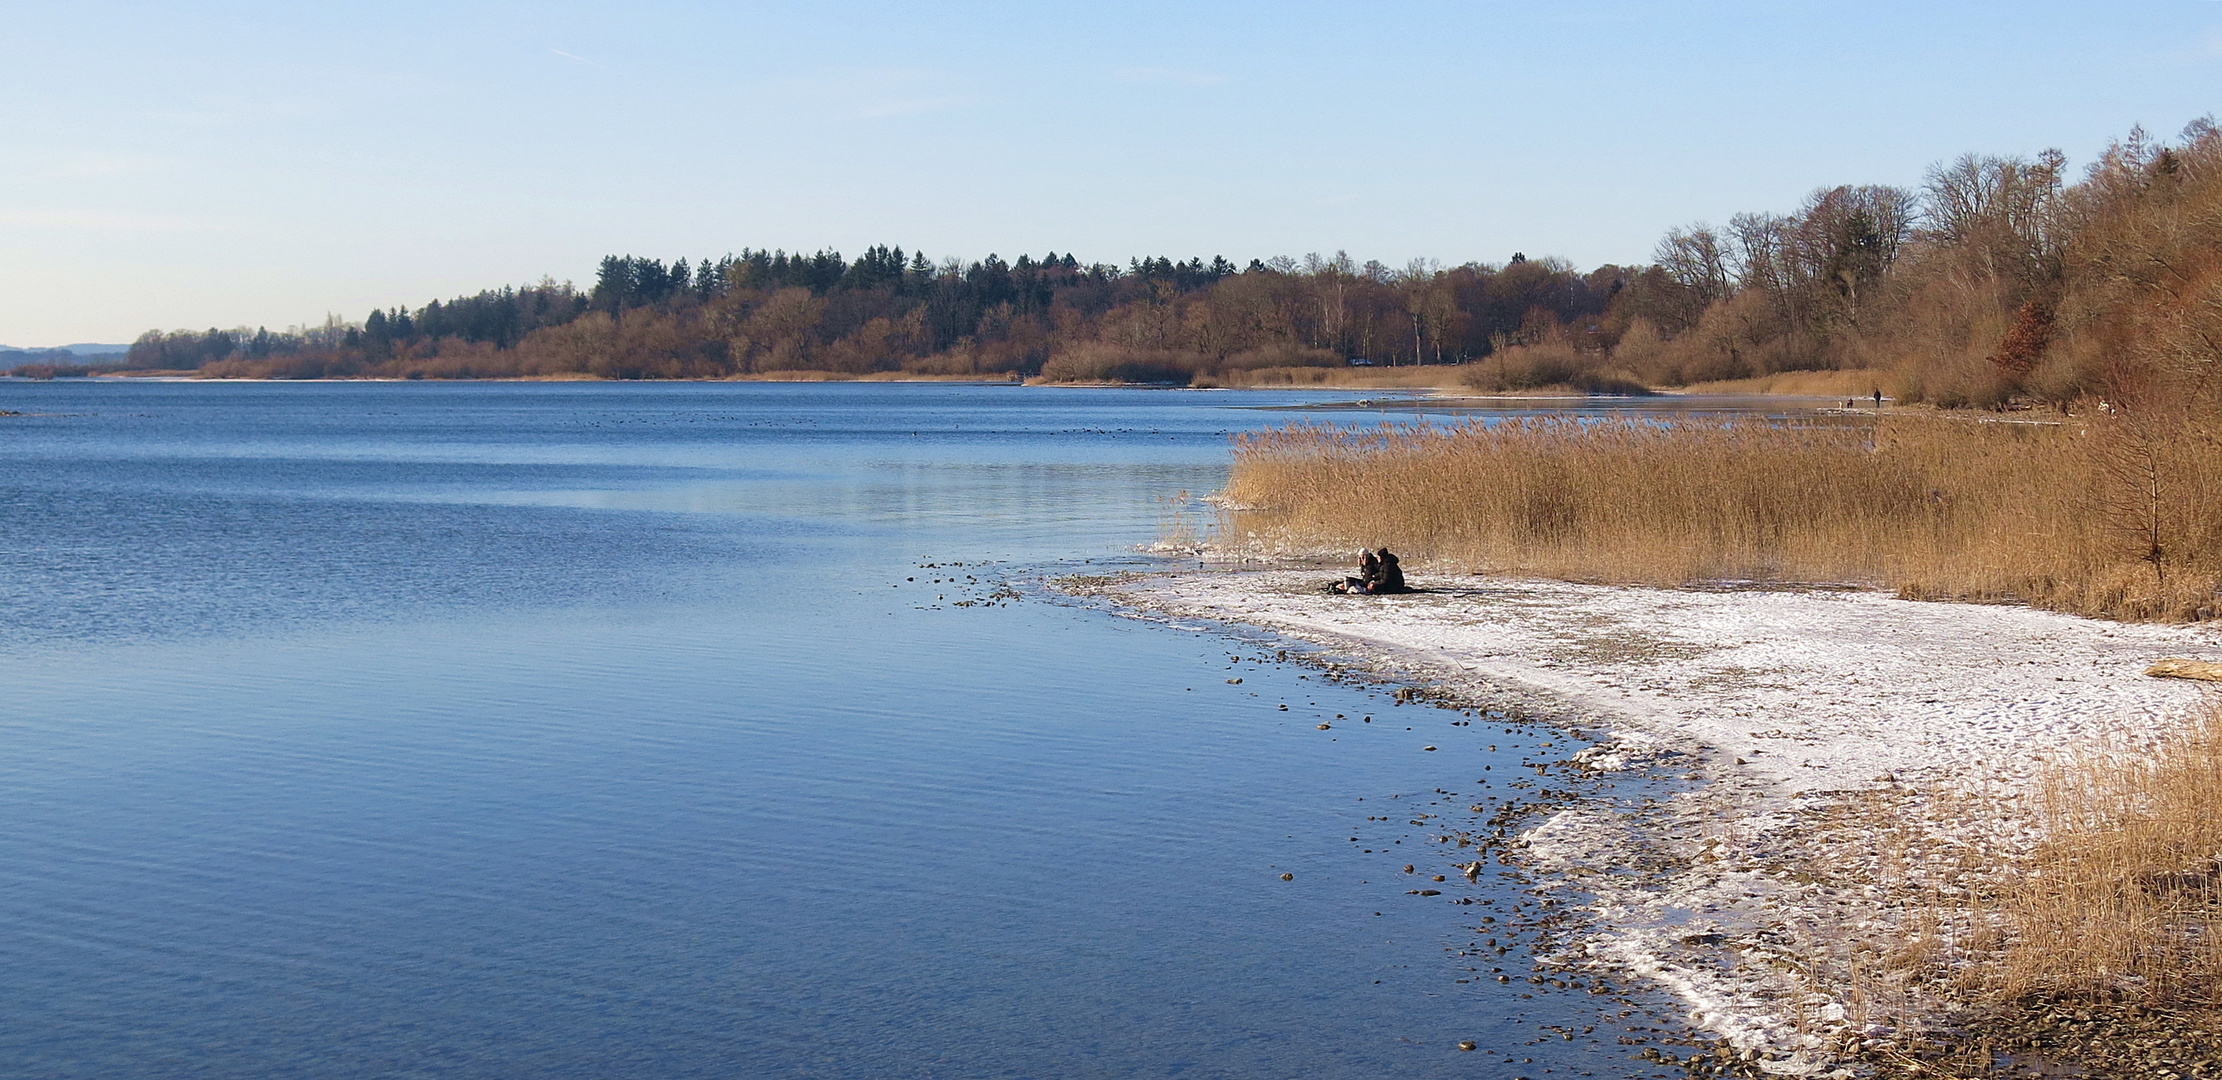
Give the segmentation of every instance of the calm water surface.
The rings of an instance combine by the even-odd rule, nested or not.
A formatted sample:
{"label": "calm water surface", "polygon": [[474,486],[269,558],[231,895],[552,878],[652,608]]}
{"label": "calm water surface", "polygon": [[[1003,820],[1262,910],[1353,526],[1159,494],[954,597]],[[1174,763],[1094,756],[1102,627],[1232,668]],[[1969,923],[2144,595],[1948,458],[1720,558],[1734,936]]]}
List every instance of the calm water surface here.
{"label": "calm water surface", "polygon": [[1447,901],[1510,895],[1497,878],[1419,898],[1401,863],[1440,873],[1452,858],[1405,815],[1485,800],[1482,744],[1532,741],[1264,663],[1256,647],[997,590],[1054,571],[1134,562],[1178,495],[1219,486],[1229,433],[1290,418],[1237,406],[1306,403],[1306,396],[886,385],[174,384],[1,383],[0,467],[0,1074],[15,1077],[1289,1077],[1635,1075],[1626,1046],[1538,1037],[1537,1022],[1596,1023],[1595,1000],[1498,987],[1492,966],[1525,978],[1523,956],[1466,956],[1481,908]]}

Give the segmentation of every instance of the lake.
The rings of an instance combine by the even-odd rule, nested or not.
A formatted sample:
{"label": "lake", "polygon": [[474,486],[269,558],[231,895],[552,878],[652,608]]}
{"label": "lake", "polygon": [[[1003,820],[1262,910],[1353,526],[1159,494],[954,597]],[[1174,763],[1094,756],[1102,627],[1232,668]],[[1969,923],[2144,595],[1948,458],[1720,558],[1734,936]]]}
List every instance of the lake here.
{"label": "lake", "polygon": [[0,1071],[11,1077],[1467,1077],[1648,1075],[1620,1044],[1539,1029],[1599,1023],[1600,998],[1528,985],[1525,954],[1481,949],[1479,916],[1524,894],[1494,869],[1469,886],[1416,819],[1512,795],[1482,786],[1484,764],[1516,762],[1535,739],[1272,661],[1271,642],[1169,628],[1058,599],[1044,579],[1156,565],[1139,550],[1224,479],[1230,432],[1282,423],[1340,395],[868,384],[195,383],[0,380],[0,470]]}

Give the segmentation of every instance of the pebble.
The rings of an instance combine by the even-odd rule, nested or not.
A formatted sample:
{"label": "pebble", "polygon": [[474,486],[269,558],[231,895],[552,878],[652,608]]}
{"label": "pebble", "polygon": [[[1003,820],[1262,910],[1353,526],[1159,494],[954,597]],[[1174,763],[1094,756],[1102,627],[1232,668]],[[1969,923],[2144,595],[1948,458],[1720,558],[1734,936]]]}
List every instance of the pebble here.
{"label": "pebble", "polygon": [[1280,879],[1284,881],[1293,881],[1293,873],[1284,872],[1280,875]]}

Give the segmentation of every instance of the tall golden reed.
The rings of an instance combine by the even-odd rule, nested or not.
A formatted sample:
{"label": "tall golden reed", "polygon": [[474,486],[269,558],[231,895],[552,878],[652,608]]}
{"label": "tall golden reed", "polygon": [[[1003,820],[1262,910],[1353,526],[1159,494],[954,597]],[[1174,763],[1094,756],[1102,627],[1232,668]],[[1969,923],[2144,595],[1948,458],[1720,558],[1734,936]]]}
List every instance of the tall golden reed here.
{"label": "tall golden reed", "polygon": [[2105,417],[2052,423],[1978,422],[1955,417],[1913,415],[1847,420],[1545,418],[1355,429],[1305,424],[1237,438],[1228,489],[1227,541],[1278,554],[1317,554],[1382,543],[1438,566],[1569,579],[1669,585],[1720,579],[1884,584],[1913,597],[2021,601],[2064,610],[2134,619],[2200,619],[2222,614],[2222,447],[2174,428],[2137,427]]}
{"label": "tall golden reed", "polygon": [[2047,838],[2001,899],[2008,945],[1992,985],[2003,996],[2118,998],[2175,1005],[2222,1005],[2222,841],[2222,704],[2210,701],[2191,724],[2151,745],[2086,755],[2055,773],[2040,800]]}

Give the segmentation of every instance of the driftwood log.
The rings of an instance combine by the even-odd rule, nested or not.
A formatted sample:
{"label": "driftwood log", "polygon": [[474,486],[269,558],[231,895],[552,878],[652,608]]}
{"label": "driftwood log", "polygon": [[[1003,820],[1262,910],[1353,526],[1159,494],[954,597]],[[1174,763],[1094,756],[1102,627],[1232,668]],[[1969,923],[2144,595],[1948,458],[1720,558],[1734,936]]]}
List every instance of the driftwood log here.
{"label": "driftwood log", "polygon": [[2166,658],[2158,661],[2148,668],[2144,674],[2154,677],[2183,678],[2207,681],[2222,682],[2222,664],[2178,658]]}

